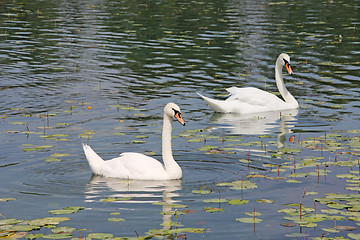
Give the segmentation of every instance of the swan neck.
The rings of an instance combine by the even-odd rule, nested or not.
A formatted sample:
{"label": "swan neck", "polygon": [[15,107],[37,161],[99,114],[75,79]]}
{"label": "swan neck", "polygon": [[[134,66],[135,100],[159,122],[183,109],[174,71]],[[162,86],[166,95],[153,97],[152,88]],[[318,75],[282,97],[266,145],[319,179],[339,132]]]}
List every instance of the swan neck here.
{"label": "swan neck", "polygon": [[276,63],[275,72],[275,78],[277,87],[281,95],[285,101],[286,103],[293,104],[297,105],[298,104],[296,100],[292,95],[287,89],[284,84],[283,79],[282,70],[283,66],[282,61],[281,59],[278,59]]}
{"label": "swan neck", "polygon": [[162,133],[162,155],[165,167],[169,161],[170,160],[174,160],[173,157],[172,152],[171,141],[172,123],[172,119],[168,116],[165,113],[164,116],[163,126]]}
{"label": "swan neck", "polygon": [[164,118],[162,134],[162,154],[165,170],[168,174],[171,179],[181,178],[182,174],[181,168],[179,166],[175,161],[173,157],[172,150],[171,142],[172,134],[171,136],[172,130],[172,117],[168,116],[169,115],[164,114]]}

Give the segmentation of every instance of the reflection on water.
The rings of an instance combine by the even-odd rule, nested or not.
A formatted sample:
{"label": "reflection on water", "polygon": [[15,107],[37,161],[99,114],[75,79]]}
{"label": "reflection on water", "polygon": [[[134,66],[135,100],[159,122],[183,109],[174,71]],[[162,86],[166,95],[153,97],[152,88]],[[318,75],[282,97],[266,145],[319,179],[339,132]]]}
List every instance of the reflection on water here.
{"label": "reflection on water", "polygon": [[241,115],[243,114],[231,114],[215,113],[211,116],[210,120],[210,124],[217,124],[208,129],[218,129],[220,128],[229,130],[231,134],[242,135],[254,135],[273,134],[277,134],[277,147],[280,148],[284,146],[285,137],[283,137],[285,134],[292,133],[292,129],[296,126],[297,121],[298,109],[291,109],[293,110],[273,111],[260,113]]}
{"label": "reflection on water", "polygon": [[[174,214],[173,212],[172,204],[178,202],[172,198],[180,196],[179,190],[180,192],[182,189],[182,180],[154,181],[130,180],[125,180],[113,178],[109,178],[93,175],[87,185],[84,193],[85,197],[85,202],[93,202],[102,198],[107,198],[111,197],[116,198],[124,198],[116,203],[121,204],[121,210],[135,210],[132,204],[139,203],[148,204],[157,203],[161,203],[162,207],[159,213],[163,215],[161,226],[163,226],[163,230],[170,230],[173,226],[171,219]],[[106,196],[103,195],[106,190],[110,190],[110,194]]]}
{"label": "reflection on water", "polygon": [[125,200],[120,202],[135,203],[149,203],[158,202],[161,195],[164,202],[171,203],[175,202],[170,198],[175,197],[180,195],[176,192],[181,190],[181,180],[161,181],[128,180],[124,180],[115,178],[109,178],[96,175],[92,175],[90,180],[86,187],[85,194],[86,202],[91,202],[100,196],[105,197],[102,194],[106,188],[111,191],[111,195],[106,197],[123,198],[132,198],[129,200]]}
{"label": "reflection on water", "polygon": [[283,134],[292,132],[291,129],[296,125],[297,119],[298,109],[291,110],[277,111],[272,111],[260,113],[241,115],[243,114],[230,114],[214,113],[211,117],[209,123],[221,125],[220,127],[229,129],[232,134],[243,135],[256,135],[269,134],[279,132]]}

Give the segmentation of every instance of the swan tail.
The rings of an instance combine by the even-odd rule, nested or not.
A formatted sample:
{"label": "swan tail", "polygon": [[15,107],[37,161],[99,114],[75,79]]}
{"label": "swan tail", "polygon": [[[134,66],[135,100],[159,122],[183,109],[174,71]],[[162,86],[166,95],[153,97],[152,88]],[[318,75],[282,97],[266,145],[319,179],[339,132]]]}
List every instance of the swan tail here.
{"label": "swan tail", "polygon": [[204,101],[208,103],[208,104],[214,111],[219,112],[224,112],[222,113],[229,112],[225,109],[224,108],[226,105],[225,101],[221,100],[212,99],[208,97],[204,96],[197,92],[197,93]]}
{"label": "swan tail", "polygon": [[104,160],[96,153],[95,153],[89,145],[83,143],[83,148],[85,155],[90,167],[93,172],[93,173],[98,174],[97,169],[101,169],[102,164],[103,166]]}

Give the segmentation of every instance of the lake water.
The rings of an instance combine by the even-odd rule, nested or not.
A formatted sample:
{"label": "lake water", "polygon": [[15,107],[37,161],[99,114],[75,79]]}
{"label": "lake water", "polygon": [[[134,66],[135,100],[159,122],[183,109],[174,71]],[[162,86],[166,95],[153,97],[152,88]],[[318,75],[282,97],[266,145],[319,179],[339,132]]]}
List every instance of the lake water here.
{"label": "lake water", "polygon": [[[71,237],[83,238],[93,233],[107,233],[117,237],[139,238],[157,233],[166,239],[266,239],[329,237],[345,237],[353,240],[359,232],[359,177],[358,166],[360,147],[360,1],[293,1],[287,2],[238,0],[226,1],[99,1],[0,1],[0,116],[0,218],[29,220],[57,216],[71,218],[57,225],[76,228]],[[82,151],[81,143],[87,143],[106,160],[126,151],[142,152],[161,160],[161,133],[163,108],[167,102],[176,102],[180,107],[187,126],[174,123],[173,148],[175,158],[183,170],[183,179],[178,181],[127,181],[93,176]],[[253,86],[275,93],[274,68],[276,57],[283,52],[289,53],[294,76],[284,75],[285,84],[299,102],[300,108],[294,111],[257,114],[250,116],[214,113],[197,95],[197,91],[214,98],[225,99],[227,86]],[[317,201],[330,194],[343,194],[354,200],[350,203],[339,197],[335,198],[354,207],[339,207],[337,212],[312,226],[296,221],[293,227],[283,227],[281,223],[293,223],[281,209],[294,208],[298,217],[333,210],[333,203]],[[19,238],[26,236],[7,224],[0,222],[1,231]],[[55,215],[47,212],[76,206],[85,208],[75,213]],[[261,214],[259,223],[244,223],[235,219],[252,218],[254,210]],[[53,228],[41,227],[25,233],[51,235]],[[333,231],[336,225],[356,227],[353,231]],[[249,200],[244,205],[234,205],[227,202],[233,199]],[[301,169],[309,159],[314,162],[306,170]],[[256,184],[256,188],[245,188],[246,181]],[[332,166],[324,167],[324,161],[330,161]],[[307,208],[300,213],[300,203]],[[294,173],[307,173],[306,177]],[[238,181],[238,185],[225,184]],[[26,223],[14,223],[12,227]]]}

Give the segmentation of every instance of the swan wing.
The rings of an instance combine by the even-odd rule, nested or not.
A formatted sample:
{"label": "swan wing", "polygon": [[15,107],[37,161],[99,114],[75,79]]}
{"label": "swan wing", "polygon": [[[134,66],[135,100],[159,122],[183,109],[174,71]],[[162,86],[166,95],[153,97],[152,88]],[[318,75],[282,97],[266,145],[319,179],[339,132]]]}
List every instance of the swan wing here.
{"label": "swan wing", "polygon": [[261,112],[275,110],[277,110],[273,108],[283,107],[284,103],[281,99],[272,94],[253,87],[245,88],[240,88],[233,87],[226,89],[231,95],[225,100],[220,100],[212,99],[197,93],[200,96],[209,104],[211,108],[218,112],[229,113],[249,114],[250,113]]}
{"label": "swan wing", "polygon": [[278,106],[278,104],[282,104],[285,102],[279,98],[275,95],[271,93],[262,90],[254,87],[249,87],[241,88],[235,87],[231,87],[226,89],[231,95],[230,96],[226,101],[238,101],[242,103],[251,105],[255,107],[257,106],[261,107],[274,106]]}
{"label": "swan wing", "polygon": [[164,167],[159,161],[153,158],[140,153],[130,152],[122,153],[119,157],[118,157],[104,162],[102,170],[101,175],[108,177],[113,177],[127,179],[157,180],[162,180],[160,179],[165,178],[166,174]]}

